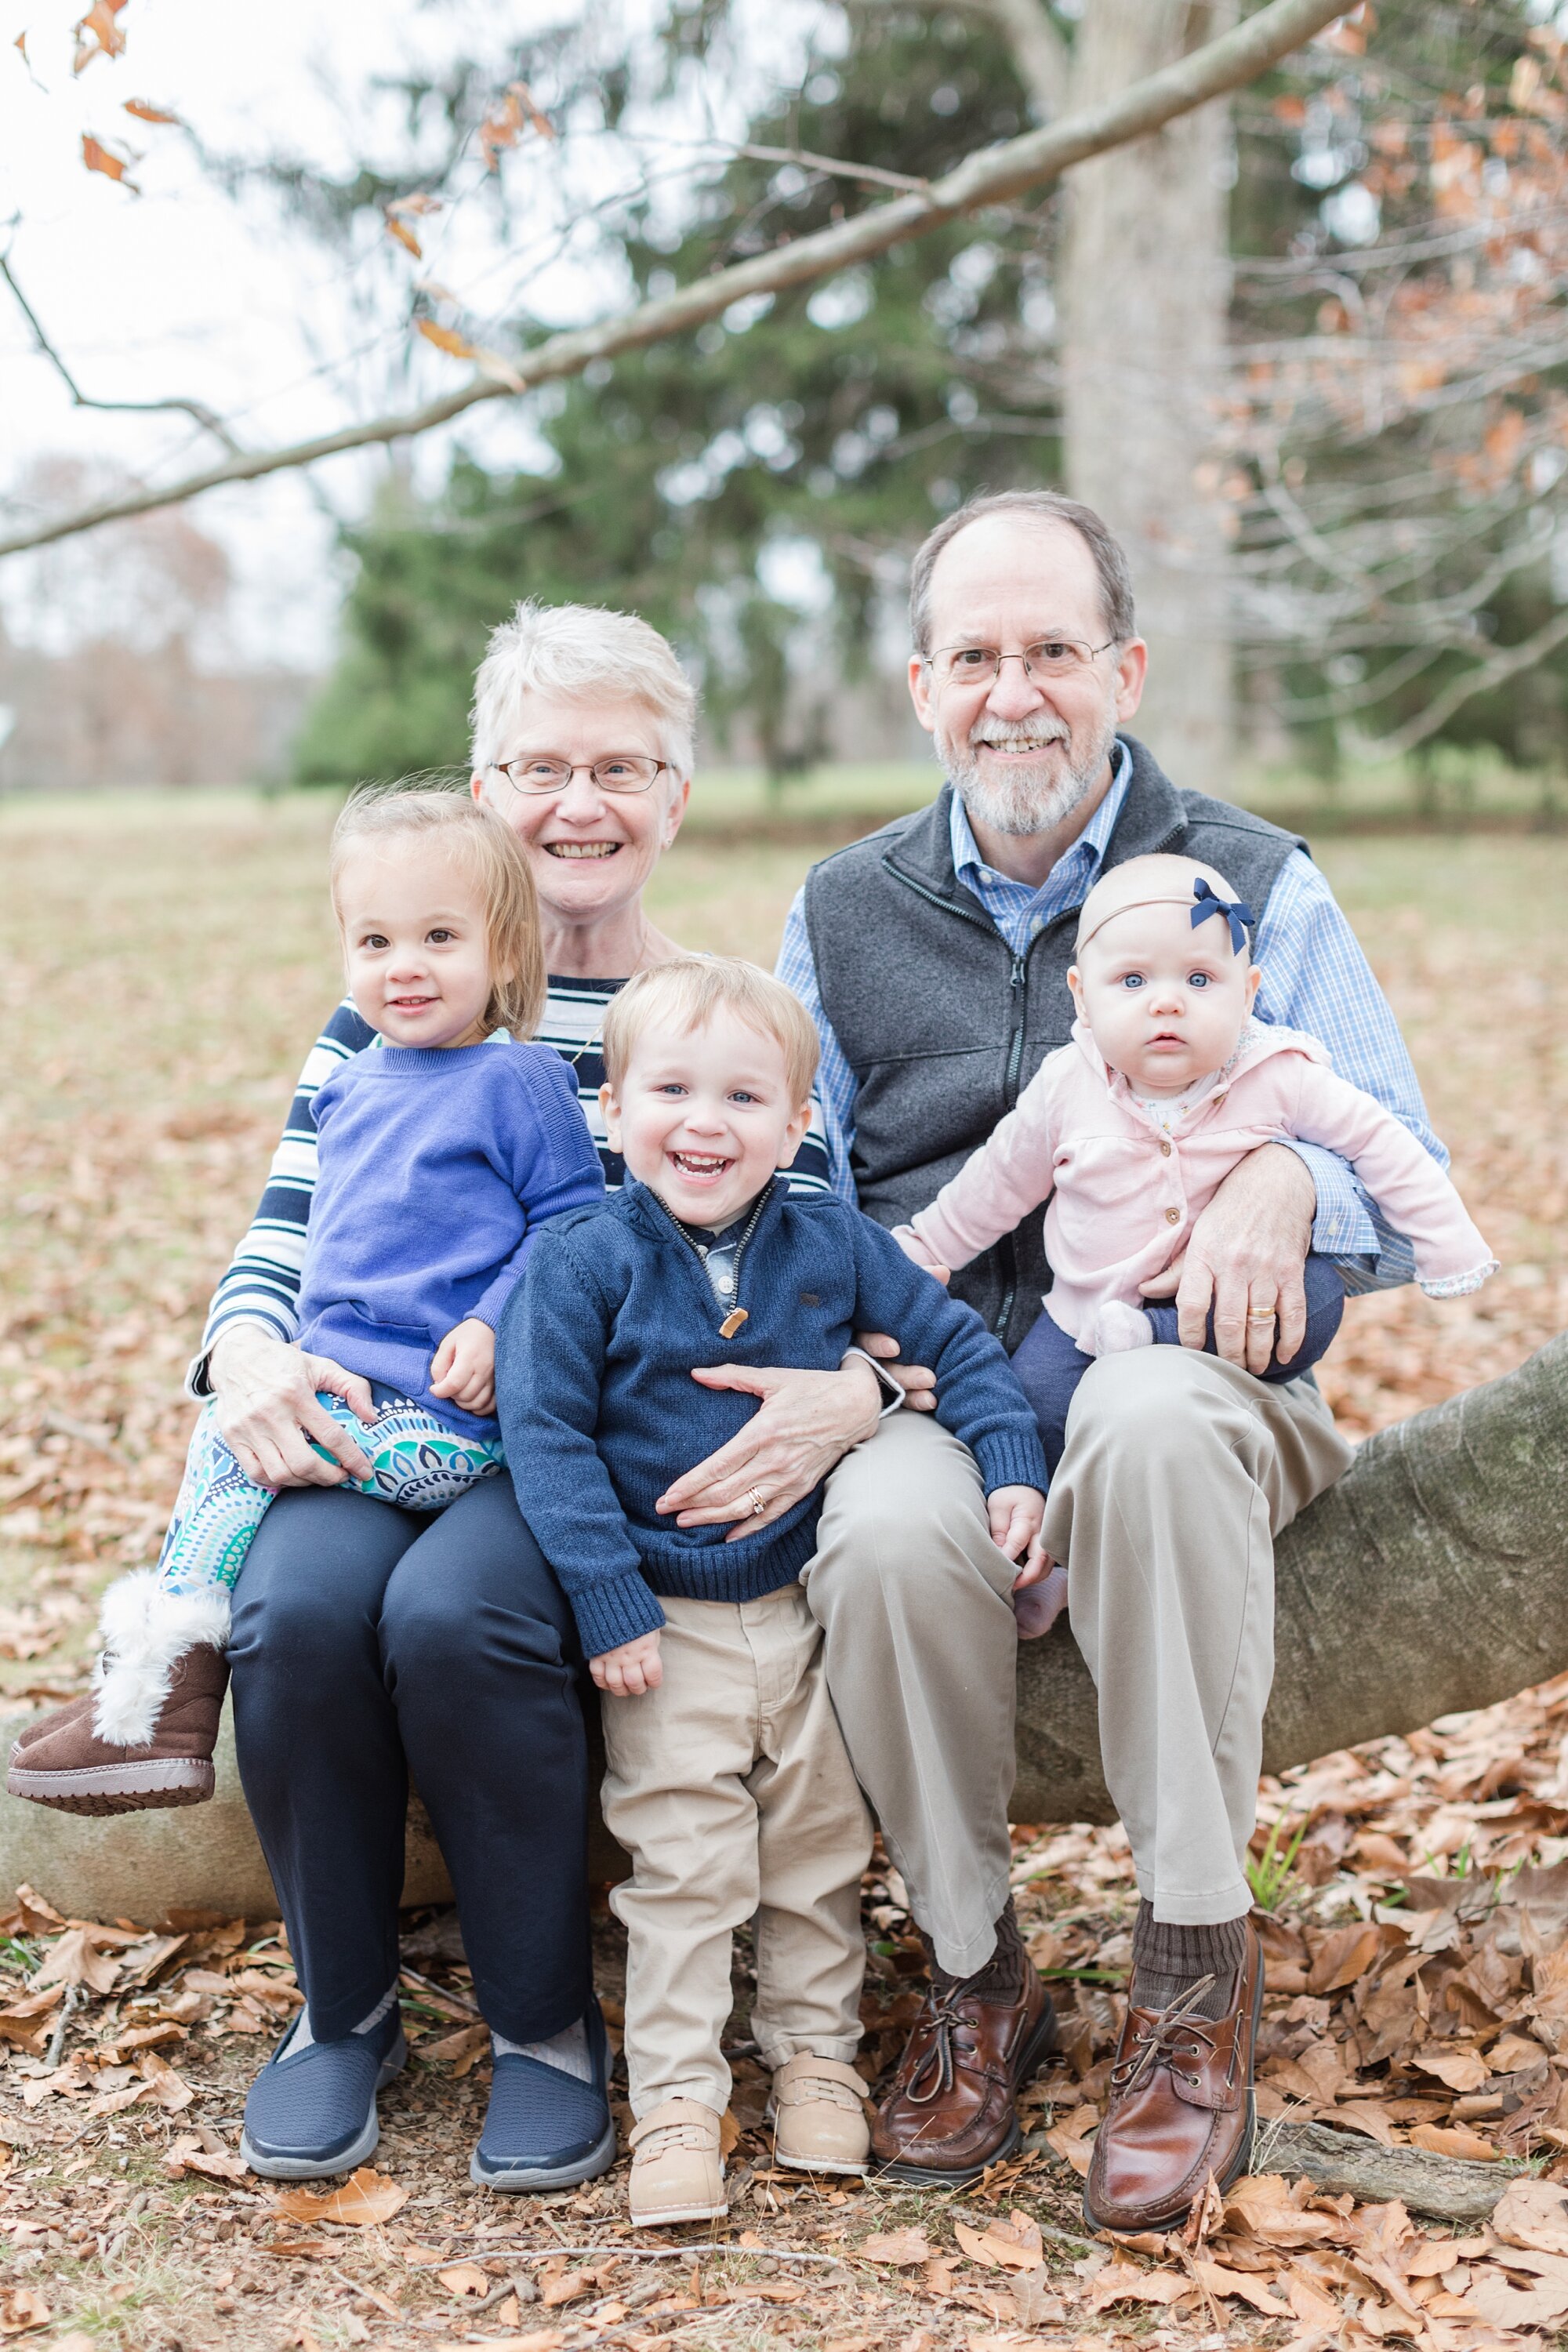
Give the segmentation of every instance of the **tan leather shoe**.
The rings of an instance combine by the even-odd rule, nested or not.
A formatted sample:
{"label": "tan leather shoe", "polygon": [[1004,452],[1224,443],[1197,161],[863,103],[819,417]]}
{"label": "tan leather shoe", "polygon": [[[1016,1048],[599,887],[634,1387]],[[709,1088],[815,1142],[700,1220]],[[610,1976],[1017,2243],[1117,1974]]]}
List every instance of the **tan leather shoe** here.
{"label": "tan leather shoe", "polygon": [[1181,2222],[1211,2174],[1223,2190],[1244,2171],[1249,2157],[1254,2128],[1253,2054],[1264,1987],[1263,1954],[1256,1930],[1248,1927],[1247,1958],[1237,1973],[1233,2008],[1218,2021],[1194,2016],[1190,2005],[1213,1981],[1205,1978],[1177,2003],[1161,2012],[1129,2008],[1113,2064],[1109,2107],[1098,2133],[1084,2195],[1085,2214],[1094,2227],[1124,2232],[1164,2229]]}
{"label": "tan leather shoe", "polygon": [[812,2172],[862,2175],[866,2171],[870,2146],[866,2085],[852,2065],[806,2053],[796,2054],[773,2074],[772,2094],[775,2159],[781,2167]]}
{"label": "tan leather shoe", "polygon": [[629,2138],[634,2154],[629,2189],[629,2215],[634,2225],[647,2227],[722,2218],[728,2210],[721,2143],[721,2116],[698,2102],[678,2097],[662,2103],[637,2125]]}
{"label": "tan leather shoe", "polygon": [[889,2091],[875,2114],[871,2149],[885,2177],[915,2185],[954,2187],[965,2184],[1016,2147],[1022,2136],[1016,2110],[1016,2095],[1057,2043],[1053,2006],[1022,1942],[1011,1900],[997,1925],[997,1948],[984,1969],[960,1980],[936,1969]]}

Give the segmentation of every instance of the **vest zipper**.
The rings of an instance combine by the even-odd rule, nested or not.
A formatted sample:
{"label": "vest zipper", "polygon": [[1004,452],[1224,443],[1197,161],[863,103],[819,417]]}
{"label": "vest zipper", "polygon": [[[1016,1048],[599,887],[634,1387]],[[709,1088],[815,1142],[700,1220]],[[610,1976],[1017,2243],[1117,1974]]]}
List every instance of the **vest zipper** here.
{"label": "vest zipper", "polygon": [[[1013,950],[997,926],[984,915],[963,907],[924,886],[887,860],[887,870],[916,894],[941,909],[984,930],[1008,947],[1012,959],[1010,969],[1011,1025],[1003,1088],[1005,1111],[1016,1107],[1026,1029],[1027,960],[1038,938],[1045,935],[1045,927],[1031,939],[1023,951]],[[1005,1336],[1016,1297],[1018,1279],[1017,1253],[1010,1233],[994,1244],[1003,1299],[991,1327],[996,1336]]]}

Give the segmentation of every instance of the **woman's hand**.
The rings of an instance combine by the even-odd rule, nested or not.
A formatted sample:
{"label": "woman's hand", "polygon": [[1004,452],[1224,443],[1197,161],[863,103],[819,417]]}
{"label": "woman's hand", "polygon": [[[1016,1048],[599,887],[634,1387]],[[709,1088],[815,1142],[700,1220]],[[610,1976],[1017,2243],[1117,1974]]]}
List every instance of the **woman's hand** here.
{"label": "woman's hand", "polygon": [[735,1522],[729,1541],[768,1525],[815,1488],[848,1450],[873,1433],[879,1419],[881,1396],[876,1377],[868,1364],[851,1357],[837,1372],[720,1365],[694,1370],[692,1378],[708,1388],[740,1391],[763,1399],[760,1410],[738,1435],[678,1480],[658,1498],[656,1507],[683,1527]]}
{"label": "woman's hand", "polygon": [[1305,1337],[1306,1307],[1303,1276],[1316,1208],[1316,1189],[1310,1172],[1296,1152],[1271,1143],[1254,1150],[1230,1171],[1196,1221],[1185,1253],[1163,1273],[1139,1286],[1148,1299],[1176,1298],[1180,1342],[1188,1349],[1205,1348],[1209,1308],[1213,1306],[1215,1353],[1257,1375],[1265,1371],[1275,1353],[1287,1361],[1300,1350]]}
{"label": "woman's hand", "polygon": [[478,1416],[489,1416],[494,1409],[495,1335],[492,1328],[479,1319],[470,1317],[450,1330],[440,1343],[432,1360],[430,1394],[454,1402],[463,1412]]}
{"label": "woman's hand", "polygon": [[[216,1406],[219,1429],[247,1478],[271,1489],[307,1486],[333,1486],[370,1475],[372,1465],[350,1433],[317,1402],[318,1390],[340,1397],[363,1423],[377,1417],[368,1383],[327,1359],[308,1355],[257,1325],[235,1324],[221,1333],[209,1357],[209,1379]],[[330,1460],[315,1450],[311,1439],[324,1448]]]}
{"label": "woman's hand", "polygon": [[659,1687],[663,1678],[658,1629],[589,1659],[589,1670],[595,1686],[619,1698],[637,1696]]}

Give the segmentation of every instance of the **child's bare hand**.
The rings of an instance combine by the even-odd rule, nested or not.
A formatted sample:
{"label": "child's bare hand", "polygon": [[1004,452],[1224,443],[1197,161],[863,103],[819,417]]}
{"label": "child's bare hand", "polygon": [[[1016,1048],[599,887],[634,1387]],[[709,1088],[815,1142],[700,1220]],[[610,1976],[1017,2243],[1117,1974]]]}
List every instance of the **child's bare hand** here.
{"label": "child's bare hand", "polygon": [[1049,1563],[1039,1544],[1045,1512],[1045,1496],[1039,1490],[1025,1486],[1009,1486],[993,1490],[986,1499],[991,1538],[1009,1559],[1016,1561],[1026,1553],[1014,1589],[1018,1590],[1037,1581]]}
{"label": "child's bare hand", "polygon": [[493,1412],[495,1338],[492,1328],[477,1318],[467,1318],[447,1333],[438,1347],[432,1362],[431,1394],[454,1402],[463,1412],[485,1417]]}
{"label": "child's bare hand", "polygon": [[942,1263],[921,1239],[911,1225],[904,1224],[892,1228],[893,1236],[906,1255],[931,1274],[944,1286],[951,1282],[951,1269]]}
{"label": "child's bare hand", "polygon": [[658,1629],[590,1659],[588,1667],[596,1686],[618,1697],[637,1696],[659,1687],[663,1678],[659,1652],[660,1633]]}

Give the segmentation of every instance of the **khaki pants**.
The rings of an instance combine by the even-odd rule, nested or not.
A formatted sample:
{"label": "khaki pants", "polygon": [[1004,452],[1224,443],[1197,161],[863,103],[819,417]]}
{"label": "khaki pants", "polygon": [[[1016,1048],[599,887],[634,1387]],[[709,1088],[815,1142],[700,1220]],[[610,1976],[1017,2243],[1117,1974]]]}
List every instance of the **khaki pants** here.
{"label": "khaki pants", "polygon": [[850,2063],[860,2044],[858,2002],[865,1961],[858,1890],[870,1849],[870,1821],[838,1730],[822,1668],[822,1637],[796,1583],[760,1599],[737,1604],[664,1598],[663,1685],[642,1696],[602,1700],[608,1769],[603,1794],[606,1824],[634,1859],[633,1877],[612,1891],[611,1905],[629,1932],[626,2038],[632,2108],[639,2119],[666,2099],[683,2095],[722,2113],[731,2083],[720,2043],[730,2012],[732,1931],[754,1916],[757,1989],[751,2026],[764,2063],[774,2069],[802,2052]]}
{"label": "khaki pants", "polygon": [[[1349,1465],[1351,1451],[1310,1383],[1268,1384],[1198,1351],[1159,1346],[1100,1360],[1086,1374],[1073,1404],[1044,1529],[1047,1549],[1068,1564],[1070,1623],[1097,1685],[1105,1777],[1131,1839],[1140,1887],[1162,1920],[1215,1924],[1249,1907],[1242,1857],[1254,1823],[1264,1710],[1273,1674],[1273,1537]],[[825,1635],[828,1682],[851,1757],[942,1966],[964,1974],[988,1958],[1008,1886],[1007,1804],[1014,1775],[1016,1629],[1007,1596],[1013,1571],[988,1538],[979,1478],[969,1454],[929,1416],[897,1413],[831,1475],[816,1558],[802,1580]]]}

